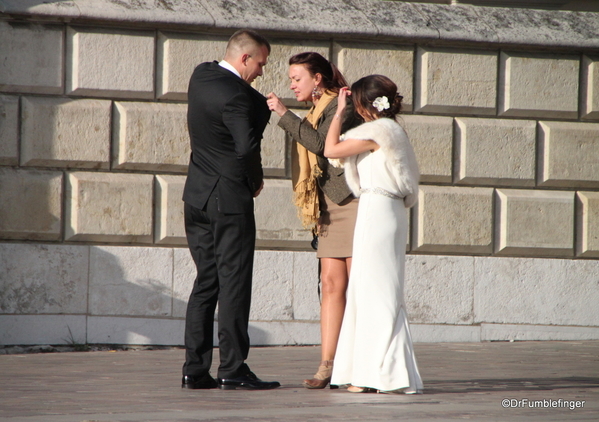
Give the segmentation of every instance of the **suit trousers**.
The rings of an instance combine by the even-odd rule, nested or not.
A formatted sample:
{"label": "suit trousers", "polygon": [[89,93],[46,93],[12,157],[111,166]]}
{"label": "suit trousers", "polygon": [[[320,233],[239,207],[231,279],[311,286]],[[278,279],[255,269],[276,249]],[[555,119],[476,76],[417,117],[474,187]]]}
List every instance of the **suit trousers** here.
{"label": "suit trousers", "polygon": [[235,378],[249,373],[249,367],[245,364],[249,351],[249,341],[248,328],[251,296],[256,227],[253,212],[242,214],[224,214],[219,211],[217,193],[213,192],[202,210],[185,203],[184,209],[186,234],[189,248],[197,269],[197,274],[187,307],[185,332],[186,361],[183,367],[183,375],[202,376],[210,371],[212,360],[215,310],[218,302],[218,334],[220,361],[217,376],[221,378]]}

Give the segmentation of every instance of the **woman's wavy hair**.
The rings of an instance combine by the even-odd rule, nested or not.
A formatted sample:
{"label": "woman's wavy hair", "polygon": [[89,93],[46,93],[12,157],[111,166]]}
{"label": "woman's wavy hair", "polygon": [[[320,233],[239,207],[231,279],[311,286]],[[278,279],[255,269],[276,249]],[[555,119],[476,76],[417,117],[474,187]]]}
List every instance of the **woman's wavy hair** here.
{"label": "woman's wavy hair", "polygon": [[338,93],[340,88],[348,85],[347,82],[337,67],[328,60],[318,53],[314,52],[304,52],[292,56],[289,60],[289,65],[304,65],[308,71],[313,76],[317,74],[317,73],[322,75],[322,84],[324,89],[337,93]]}
{"label": "woman's wavy hair", "polygon": [[[397,85],[387,77],[383,75],[370,75],[357,80],[351,87],[351,97],[356,111],[361,115],[369,115],[373,118],[385,117],[395,119],[396,115],[401,112],[401,105],[403,97],[397,92]],[[372,105],[377,97],[387,97],[390,107],[386,109],[379,111]]]}

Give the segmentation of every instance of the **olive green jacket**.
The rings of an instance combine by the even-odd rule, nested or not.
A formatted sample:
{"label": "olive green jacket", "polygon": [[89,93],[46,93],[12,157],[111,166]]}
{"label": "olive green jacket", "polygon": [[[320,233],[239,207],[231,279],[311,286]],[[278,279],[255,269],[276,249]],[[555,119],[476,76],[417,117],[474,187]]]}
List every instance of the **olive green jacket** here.
{"label": "olive green jacket", "polygon": [[[323,155],[326,136],[330,125],[337,109],[338,100],[335,97],[327,106],[319,120],[318,125],[318,129],[315,130],[307,120],[299,117],[291,111],[287,111],[279,120],[278,125],[288,133],[294,141],[298,142],[311,152],[317,155],[317,161],[322,173],[317,179],[318,185],[326,196],[332,201],[337,204],[342,202],[347,198],[353,195],[345,180],[344,169],[333,167]],[[348,100],[341,133],[345,133],[348,130],[362,123],[355,115],[352,103]]]}

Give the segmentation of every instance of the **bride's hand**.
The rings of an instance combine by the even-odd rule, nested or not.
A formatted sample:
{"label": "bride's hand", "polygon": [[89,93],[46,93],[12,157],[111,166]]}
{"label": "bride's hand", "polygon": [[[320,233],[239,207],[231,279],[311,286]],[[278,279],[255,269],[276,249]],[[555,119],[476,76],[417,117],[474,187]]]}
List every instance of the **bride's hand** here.
{"label": "bride's hand", "polygon": [[277,96],[272,92],[267,95],[267,104],[269,108],[269,110],[273,111],[278,114],[276,115],[283,116],[288,110]]}
{"label": "bride's hand", "polygon": [[342,116],[344,112],[347,105],[347,97],[351,95],[351,92],[348,87],[343,87],[339,89],[338,101],[338,105],[336,114]]}

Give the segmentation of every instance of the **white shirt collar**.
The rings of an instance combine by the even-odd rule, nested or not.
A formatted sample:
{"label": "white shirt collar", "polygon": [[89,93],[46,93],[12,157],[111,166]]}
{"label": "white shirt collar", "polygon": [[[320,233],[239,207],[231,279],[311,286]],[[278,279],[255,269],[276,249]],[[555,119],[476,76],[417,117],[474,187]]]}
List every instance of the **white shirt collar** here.
{"label": "white shirt collar", "polygon": [[220,66],[230,71],[236,75],[240,78],[241,78],[241,76],[240,74],[231,64],[224,60],[223,60],[218,63],[219,65]]}

